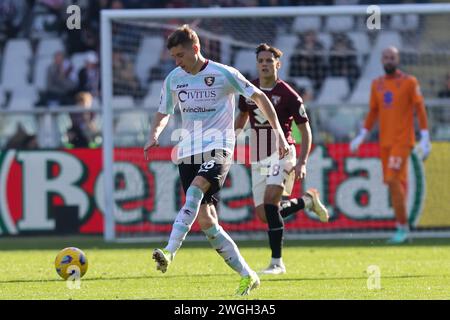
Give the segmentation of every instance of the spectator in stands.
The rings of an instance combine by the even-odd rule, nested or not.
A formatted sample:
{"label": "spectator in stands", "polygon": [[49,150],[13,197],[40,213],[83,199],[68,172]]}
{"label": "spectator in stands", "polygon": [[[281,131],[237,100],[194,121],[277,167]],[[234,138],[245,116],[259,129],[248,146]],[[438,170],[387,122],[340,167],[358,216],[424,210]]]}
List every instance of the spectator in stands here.
{"label": "spectator in stands", "polygon": [[47,84],[46,101],[47,105],[54,104],[73,104],[73,97],[75,90],[77,84],[71,79],[70,75],[73,68],[69,60],[65,59],[65,55],[63,51],[59,51],[54,54],[54,59],[52,64],[48,67],[47,74]]}
{"label": "spectator in stands", "polygon": [[335,34],[334,37],[334,41],[332,46],[330,49],[329,62],[330,74],[333,76],[342,77],[346,77],[348,80],[350,88],[351,90],[353,88],[356,81],[360,75],[360,71],[359,67],[357,63],[357,58],[356,51],[353,46],[349,38],[344,34]]}
{"label": "spectator in stands", "polygon": [[[96,139],[99,135],[99,131],[95,124],[95,114],[92,112],[84,112],[82,113],[71,113],[70,115],[72,126],[68,129],[67,134],[67,138],[68,144],[66,147],[96,147]],[[92,95],[88,92],[81,92],[76,95],[76,104],[82,108],[89,110],[92,106],[93,99]]]}
{"label": "spectator in stands", "polygon": [[36,149],[38,148],[38,144],[36,135],[29,135],[24,128],[22,124],[18,123],[16,131],[14,134],[8,141],[6,144],[5,148],[8,149]]}
{"label": "spectator in stands", "polygon": [[326,73],[326,68],[324,46],[318,39],[315,31],[311,30],[302,35],[298,45],[296,49],[296,53],[291,56],[291,65],[290,76],[299,77],[309,77],[313,83],[314,91],[318,92],[325,77]]}
{"label": "spectator in stands", "polygon": [[78,85],[77,92],[83,91],[88,92],[94,97],[99,97],[100,93],[100,73],[98,63],[97,53],[91,50],[87,55],[85,62],[85,66],[79,71],[78,78]]}
{"label": "spectator in stands", "polygon": [[4,35],[8,38],[12,38],[16,36],[19,32],[23,24],[28,8],[28,6],[25,0],[0,0],[0,34]]}
{"label": "spectator in stands", "polygon": [[113,79],[114,93],[117,95],[131,95],[135,98],[142,98],[143,94],[144,94],[139,82],[135,74],[134,65],[130,59],[128,55],[118,52],[113,52],[113,72],[114,76]]}
{"label": "spectator in stands", "polygon": [[444,89],[439,92],[438,95],[439,98],[450,98],[450,72],[449,72],[446,77],[446,80]]}
{"label": "spectator in stands", "polygon": [[167,50],[162,50],[159,63],[154,67],[151,67],[149,76],[150,78],[146,81],[149,82],[153,80],[163,80],[176,66],[174,60],[170,56]]}

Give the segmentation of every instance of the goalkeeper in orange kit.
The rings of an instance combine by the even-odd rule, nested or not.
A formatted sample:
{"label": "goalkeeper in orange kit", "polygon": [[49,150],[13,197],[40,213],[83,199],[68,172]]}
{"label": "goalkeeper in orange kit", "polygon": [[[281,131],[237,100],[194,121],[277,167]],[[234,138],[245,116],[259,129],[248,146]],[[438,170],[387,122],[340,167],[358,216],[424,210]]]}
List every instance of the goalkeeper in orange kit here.
{"label": "goalkeeper in orange kit", "polygon": [[387,243],[398,244],[407,241],[409,236],[409,228],[407,217],[406,201],[407,197],[407,185],[408,159],[414,147],[415,142],[414,127],[414,113],[416,113],[421,131],[421,138],[418,146],[424,158],[430,153],[431,149],[426,112],[423,99],[417,79],[413,76],[404,73],[398,69],[400,59],[398,48],[390,47],[384,50],[382,54],[382,63],[386,74],[374,80],[371,87],[370,108],[363,127],[358,136],[350,142],[350,151],[355,152],[377,120],[379,124],[379,133],[380,155],[382,163],[384,182],[388,185],[389,191],[397,222],[397,231]]}

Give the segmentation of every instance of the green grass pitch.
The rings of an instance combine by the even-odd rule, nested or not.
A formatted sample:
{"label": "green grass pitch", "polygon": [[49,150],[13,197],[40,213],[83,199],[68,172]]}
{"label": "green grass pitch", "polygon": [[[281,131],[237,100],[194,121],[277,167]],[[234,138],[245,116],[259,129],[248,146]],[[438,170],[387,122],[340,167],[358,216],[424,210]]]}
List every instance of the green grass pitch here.
{"label": "green grass pitch", "polygon": [[[0,238],[0,299],[185,299],[240,299],[233,296],[240,277],[229,268],[207,242],[186,242],[166,274],[157,273],[151,254],[152,248],[161,244],[106,244],[99,237],[43,238]],[[284,259],[288,272],[283,276],[261,276],[261,287],[245,299],[301,300],[306,299],[450,299],[450,239],[429,240],[416,240],[410,244],[398,246],[386,246],[381,240],[341,241],[285,241]],[[59,250],[68,246],[77,246],[86,253],[89,263],[87,274],[81,279],[81,289],[69,289],[65,281],[59,278],[54,269],[54,259]],[[269,260],[270,252],[266,242],[238,242],[241,252],[253,269],[258,270],[266,266]],[[367,268],[371,265],[379,266],[381,289],[369,290]]]}

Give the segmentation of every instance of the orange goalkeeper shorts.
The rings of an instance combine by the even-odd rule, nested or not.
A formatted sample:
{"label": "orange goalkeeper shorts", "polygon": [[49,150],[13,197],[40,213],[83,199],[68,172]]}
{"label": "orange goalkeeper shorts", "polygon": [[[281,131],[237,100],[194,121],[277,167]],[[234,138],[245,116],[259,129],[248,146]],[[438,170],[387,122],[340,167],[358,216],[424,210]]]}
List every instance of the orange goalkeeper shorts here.
{"label": "orange goalkeeper shorts", "polygon": [[408,160],[410,155],[412,151],[412,147],[409,146],[395,145],[391,147],[380,147],[380,155],[382,163],[384,182],[386,183],[393,180],[399,180],[405,184],[407,183],[408,171]]}

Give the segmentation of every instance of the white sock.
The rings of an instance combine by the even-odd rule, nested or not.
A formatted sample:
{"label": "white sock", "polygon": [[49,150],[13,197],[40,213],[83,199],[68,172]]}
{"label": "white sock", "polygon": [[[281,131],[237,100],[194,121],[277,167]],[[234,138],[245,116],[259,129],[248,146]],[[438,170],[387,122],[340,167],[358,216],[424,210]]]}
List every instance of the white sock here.
{"label": "white sock", "polygon": [[279,258],[271,258],[271,265],[279,265],[279,266],[283,265],[283,262],[281,257]]}
{"label": "white sock", "polygon": [[409,225],[407,224],[403,224],[397,223],[396,227],[398,230],[402,230],[408,232],[409,230]]}
{"label": "white sock", "polygon": [[201,189],[195,186],[190,186],[186,193],[186,200],[184,205],[178,213],[173,225],[172,228],[168,243],[165,249],[169,251],[174,255],[181,246],[194,221],[195,221],[197,215],[204,195]]}
{"label": "white sock", "polygon": [[306,194],[301,197],[303,200],[305,204],[305,209],[310,209],[312,207],[313,201],[312,203],[312,198],[308,195]]}
{"label": "white sock", "polygon": [[215,225],[210,228],[202,231],[206,234],[208,240],[211,244],[214,249],[219,253],[228,265],[242,276],[247,276],[253,272],[244,259],[241,255],[236,245],[229,235],[219,225]]}

